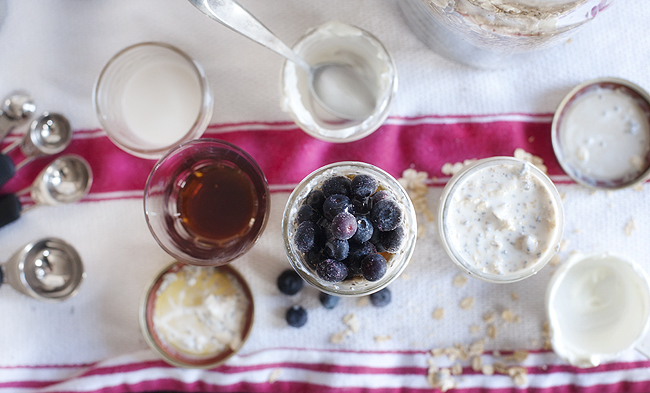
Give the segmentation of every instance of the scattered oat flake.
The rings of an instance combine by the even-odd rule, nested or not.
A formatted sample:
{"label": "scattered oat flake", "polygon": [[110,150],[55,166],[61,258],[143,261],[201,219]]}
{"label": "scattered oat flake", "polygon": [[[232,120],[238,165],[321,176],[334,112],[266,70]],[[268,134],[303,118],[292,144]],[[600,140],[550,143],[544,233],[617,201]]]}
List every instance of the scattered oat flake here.
{"label": "scattered oat flake", "polygon": [[557,266],[560,262],[560,257],[558,255],[554,255],[551,259],[549,263],[552,266]]}
{"label": "scattered oat flake", "polygon": [[531,137],[527,137],[529,138],[527,139],[529,143],[533,143],[535,139],[535,136],[529,136]]}
{"label": "scattered oat flake", "polygon": [[333,334],[330,339],[330,342],[334,344],[338,344],[343,342],[347,336],[348,336],[352,333],[350,330],[346,330],[341,332]]}
{"label": "scattered oat flake", "polygon": [[481,327],[478,325],[470,325],[469,328],[469,332],[473,335],[478,334],[480,331]]}
{"label": "scattered oat flake", "polygon": [[404,273],[403,272],[400,276],[401,279],[407,281],[411,278],[410,275],[411,274]]}
{"label": "scattered oat flake", "polygon": [[494,371],[494,366],[490,364],[486,364],[481,367],[481,372],[485,375],[493,375],[495,370]]}
{"label": "scattered oat flake", "polygon": [[463,370],[463,368],[461,364],[459,363],[455,363],[451,368],[451,374],[454,375],[458,375],[462,374]]}
{"label": "scattered oat flake", "polygon": [[453,281],[453,285],[456,287],[463,287],[467,282],[467,278],[464,274],[460,273],[459,273],[454,277]]}
{"label": "scattered oat flake", "polygon": [[524,367],[520,367],[514,366],[508,369],[508,374],[511,378],[514,383],[518,386],[522,386],[526,384],[527,382],[527,371]]}
{"label": "scattered oat flake", "polygon": [[360,298],[357,304],[357,306],[361,307],[366,306],[369,304],[370,304],[369,298],[367,296],[363,296],[365,297]]}
{"label": "scattered oat flake", "polygon": [[516,292],[512,292],[511,294],[511,298],[516,301],[517,300],[519,300],[519,296]]}
{"label": "scattered oat flake", "polygon": [[641,183],[633,187],[633,190],[638,191],[643,191],[643,184]]}
{"label": "scattered oat flake", "polygon": [[543,163],[543,159],[540,157],[527,152],[524,149],[518,148],[514,150],[514,157],[527,161],[534,165],[544,173],[548,173],[547,168]]}
{"label": "scattered oat flake", "polygon": [[482,364],[482,360],[480,356],[474,356],[472,359],[472,368],[473,370],[478,372],[482,370],[483,365]]}
{"label": "scattered oat flake", "polygon": [[444,316],[444,309],[442,308],[436,308],[433,313],[433,318],[437,320],[441,320]]}
{"label": "scattered oat flake", "polygon": [[633,218],[629,218],[631,219],[626,223],[625,228],[625,232],[626,236],[631,236],[632,232],[633,231],[637,229],[635,222]]}
{"label": "scattered oat flake", "polygon": [[445,392],[454,388],[455,388],[455,384],[450,374],[450,370],[447,368],[443,368],[433,372],[429,372],[427,376],[427,380],[432,387],[438,389],[442,392]]}
{"label": "scattered oat flake", "polygon": [[379,335],[374,337],[374,341],[377,343],[380,343],[384,342],[389,341],[393,338],[389,335]]}
{"label": "scattered oat flake", "polygon": [[469,297],[462,299],[460,303],[460,307],[464,310],[468,310],[473,308],[475,304],[475,299],[472,297]]}
{"label": "scattered oat flake", "polygon": [[568,239],[562,239],[560,243],[559,250],[560,251],[566,251],[570,243]]}
{"label": "scattered oat flake", "polygon": [[360,325],[359,321],[355,314],[348,314],[343,317],[343,322],[350,328],[351,332],[355,333],[359,331]]}
{"label": "scattered oat flake", "polygon": [[268,380],[269,383],[272,384],[277,381],[282,372],[282,369],[274,369],[270,374]]}
{"label": "scattered oat flake", "polygon": [[483,321],[486,323],[491,324],[495,322],[496,320],[496,314],[493,312],[489,312],[483,315]]}
{"label": "scattered oat flake", "polygon": [[432,349],[431,352],[432,356],[436,357],[440,357],[444,355],[445,353],[445,352],[444,348],[434,348],[436,349]]}
{"label": "scattered oat flake", "polygon": [[493,325],[489,325],[487,328],[487,334],[489,338],[493,339],[496,337],[497,331],[496,327]]}
{"label": "scattered oat flake", "polygon": [[502,310],[501,317],[502,319],[507,322],[513,322],[514,318],[514,314],[511,310],[507,309],[506,308],[503,312]]}
{"label": "scattered oat flake", "polygon": [[470,356],[479,356],[483,354],[485,350],[485,340],[480,340],[476,341],[469,345],[468,352]]}

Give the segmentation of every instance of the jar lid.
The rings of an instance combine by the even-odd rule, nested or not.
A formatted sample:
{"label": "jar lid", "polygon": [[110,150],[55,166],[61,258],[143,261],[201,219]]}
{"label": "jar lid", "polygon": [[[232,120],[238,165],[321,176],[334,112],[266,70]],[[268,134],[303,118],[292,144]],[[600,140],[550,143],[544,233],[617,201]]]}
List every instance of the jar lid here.
{"label": "jar lid", "polygon": [[552,124],[552,141],[555,154],[563,170],[576,182],[592,188],[614,190],[633,186],[643,182],[650,177],[650,95],[639,86],[626,80],[615,78],[600,78],[580,84],[565,96],[555,113]]}

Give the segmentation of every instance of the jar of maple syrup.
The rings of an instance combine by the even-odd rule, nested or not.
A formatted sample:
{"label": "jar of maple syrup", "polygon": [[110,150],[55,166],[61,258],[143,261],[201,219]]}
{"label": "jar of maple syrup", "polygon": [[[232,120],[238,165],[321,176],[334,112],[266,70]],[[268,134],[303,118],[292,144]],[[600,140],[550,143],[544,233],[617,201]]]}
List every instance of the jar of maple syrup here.
{"label": "jar of maple syrup", "polygon": [[219,266],[229,262],[248,251],[260,236],[268,220],[270,199],[267,181],[262,171],[250,155],[238,147],[227,142],[211,139],[198,139],[180,145],[161,158],[151,172],[145,187],[144,208],[148,226],[155,239],[164,250],[179,261],[201,266]]}

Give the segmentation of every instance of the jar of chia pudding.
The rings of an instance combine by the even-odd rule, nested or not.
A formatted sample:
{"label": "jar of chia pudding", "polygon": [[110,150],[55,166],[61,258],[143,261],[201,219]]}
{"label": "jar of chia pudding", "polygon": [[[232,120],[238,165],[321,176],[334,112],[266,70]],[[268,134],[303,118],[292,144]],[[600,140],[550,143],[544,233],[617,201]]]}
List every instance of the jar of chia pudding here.
{"label": "jar of chia pudding", "polygon": [[488,282],[501,283],[515,282],[533,275],[546,265],[556,252],[562,237],[564,219],[560,195],[551,181],[540,169],[523,160],[510,157],[494,157],[480,160],[454,175],[443,190],[438,211],[438,229],[443,247],[453,262],[462,270],[472,276]]}

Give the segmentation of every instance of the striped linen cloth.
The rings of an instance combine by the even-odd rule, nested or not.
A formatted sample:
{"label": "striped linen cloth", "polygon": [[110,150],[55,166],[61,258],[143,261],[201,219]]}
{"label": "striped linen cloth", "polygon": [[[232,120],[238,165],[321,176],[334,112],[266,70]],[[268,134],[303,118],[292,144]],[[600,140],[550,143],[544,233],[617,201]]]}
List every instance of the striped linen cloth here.
{"label": "striped linen cloth", "polygon": [[[425,231],[404,274],[390,286],[394,300],[384,309],[373,308],[362,299],[343,299],[333,311],[320,306],[315,288],[305,288],[292,298],[278,293],[274,279],[289,266],[283,251],[280,221],[290,191],[307,174],[325,164],[345,160],[369,161],[399,178],[408,167],[428,174],[427,204],[433,211],[448,176],[441,171],[444,164],[498,155],[512,155],[517,147],[542,158],[564,199],[566,223],[561,261],[573,251],[612,251],[628,256],[649,271],[647,184],[640,190],[594,193],[570,181],[554,157],[550,136],[552,113],[564,94],[583,80],[605,76],[623,77],[650,89],[646,61],[650,56],[650,37],[644,33],[650,8],[643,0],[617,1],[569,42],[539,55],[539,61],[506,70],[477,70],[451,63],[430,51],[408,30],[395,0],[318,0],[241,1],[281,37],[292,43],[310,27],[334,19],[362,27],[376,35],[394,55],[400,77],[400,89],[393,111],[384,125],[371,136],[349,144],[331,144],[311,138],[297,128],[279,108],[278,77],[282,59],[207,19],[183,0],[102,0],[42,2],[34,0],[7,0],[7,16],[0,28],[0,95],[20,87],[32,91],[40,110],[60,111],[69,117],[76,133],[66,153],[80,154],[91,163],[96,178],[90,195],[79,204],[55,207],[39,206],[25,212],[18,221],[0,230],[0,261],[5,261],[24,244],[45,236],[59,236],[74,245],[82,256],[88,276],[77,296],[59,304],[45,304],[20,294],[7,285],[0,287],[0,392],[114,392],[149,391],[284,392],[435,392],[427,377],[431,362],[460,372],[451,376],[456,392],[650,392],[650,361],[638,351],[628,351],[615,361],[590,369],[575,369],[544,348],[544,293],[555,266],[548,266],[536,275],[516,284],[496,285],[470,279],[464,286],[453,285],[459,271],[448,259],[438,241],[434,222],[419,215]],[[244,275],[254,293],[256,309],[253,332],[239,354],[213,370],[178,369],[166,364],[148,349],[138,326],[138,308],[143,289],[154,274],[170,261],[148,232],[142,206],[143,185],[155,162],[132,157],[115,147],[99,127],[91,102],[92,85],[105,62],[118,50],[133,43],[151,40],[166,41],[188,52],[204,66],[215,95],[215,114],[204,136],[233,142],[250,153],[265,171],[272,192],[270,222],[254,249],[232,264]],[[473,368],[470,361],[433,356],[431,350],[484,341],[483,365],[508,364],[527,374],[523,382],[501,372],[490,376]],[[34,160],[3,187],[3,194],[27,187],[51,158]],[[309,322],[301,329],[289,328],[283,318],[285,310],[296,303],[308,310]],[[360,329],[337,344],[330,339],[348,328],[342,320],[348,314],[356,315]],[[498,316],[492,338],[483,315],[492,312]],[[21,137],[18,129],[1,142],[3,147]],[[458,305],[465,298],[474,298],[474,306],[467,311]],[[438,307],[446,310],[440,320],[432,316]],[[506,310],[517,318],[510,320],[499,317]],[[510,360],[525,351],[526,359]]]}

